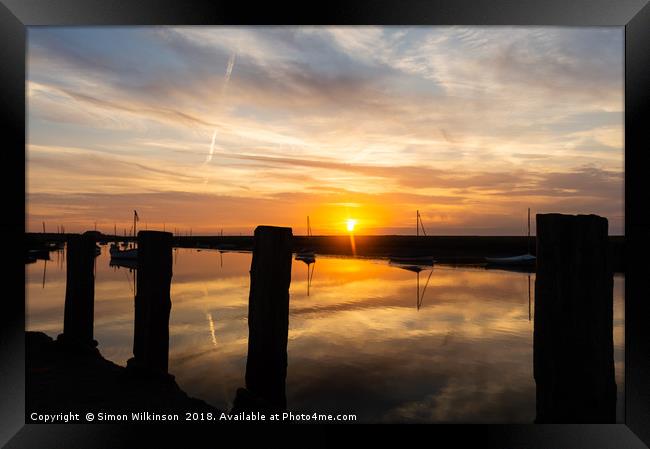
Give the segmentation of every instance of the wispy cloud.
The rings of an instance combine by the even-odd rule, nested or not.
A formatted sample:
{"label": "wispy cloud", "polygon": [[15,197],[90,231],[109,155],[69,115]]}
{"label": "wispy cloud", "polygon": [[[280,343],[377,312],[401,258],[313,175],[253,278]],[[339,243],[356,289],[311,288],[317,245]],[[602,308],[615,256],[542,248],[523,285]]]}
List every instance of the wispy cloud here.
{"label": "wispy cloud", "polygon": [[[328,204],[359,203],[366,214],[366,230],[396,229],[410,207],[419,207],[446,232],[461,233],[484,222],[499,227],[528,206],[541,210],[583,211],[587,206],[622,222],[623,123],[622,28],[444,27],[148,27],[139,28],[34,28],[29,30],[28,75],[28,192],[56,196],[86,193],[112,195],[184,192],[199,201],[236,197],[240,205],[228,202],[243,231],[264,220],[290,225],[303,222],[302,214],[319,206],[334,218],[325,227],[334,231],[340,212]],[[34,199],[27,204],[30,216],[52,215],[54,208]],[[198,214],[194,226],[208,226],[206,216]],[[242,211],[250,200],[255,214]],[[194,208],[182,205],[189,215]]]}

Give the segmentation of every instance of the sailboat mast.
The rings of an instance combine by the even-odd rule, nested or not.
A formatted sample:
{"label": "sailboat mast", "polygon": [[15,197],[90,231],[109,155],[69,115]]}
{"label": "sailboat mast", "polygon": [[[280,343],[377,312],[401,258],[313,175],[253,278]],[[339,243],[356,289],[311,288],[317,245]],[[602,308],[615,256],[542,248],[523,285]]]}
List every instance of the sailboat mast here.
{"label": "sailboat mast", "polygon": [[530,208],[528,208],[528,229],[527,248],[527,253],[530,254]]}
{"label": "sailboat mast", "polygon": [[416,236],[420,237],[419,236],[419,210],[417,210],[416,213]]}
{"label": "sailboat mast", "polygon": [[416,222],[416,226],[417,230],[416,235],[419,236],[419,232],[420,226],[425,237],[427,235],[424,227],[422,221],[421,216],[419,213],[419,209],[417,212]]}

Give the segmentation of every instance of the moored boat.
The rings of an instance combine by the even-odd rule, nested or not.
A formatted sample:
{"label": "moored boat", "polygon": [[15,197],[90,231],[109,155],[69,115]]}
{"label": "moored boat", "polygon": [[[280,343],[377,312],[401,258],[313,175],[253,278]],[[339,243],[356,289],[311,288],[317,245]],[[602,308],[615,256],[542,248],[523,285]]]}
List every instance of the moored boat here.
{"label": "moored boat", "polygon": [[[121,249],[117,242],[112,243],[109,249],[109,252],[112,259],[122,259],[137,260],[138,254],[138,249],[135,247],[124,247],[129,243],[125,241],[121,247],[125,249]],[[133,236],[137,236],[137,221],[139,221],[139,217],[136,211],[134,209],[133,230]]]}
{"label": "moored boat", "polygon": [[[310,248],[302,248],[297,250],[295,259],[302,261],[308,264],[315,262],[315,251]],[[309,216],[307,216],[307,240],[311,239],[312,234]]]}
{"label": "moored boat", "polygon": [[138,255],[138,249],[136,248],[124,249],[120,249],[117,244],[113,243],[110,247],[109,251],[112,259],[127,259],[136,260]]}
{"label": "moored boat", "polygon": [[491,264],[492,266],[525,267],[533,267],[536,263],[536,257],[530,253],[530,208],[528,208],[528,233],[527,238],[528,250],[526,254],[506,257],[484,257],[489,267]]}
{"label": "moored boat", "polygon": [[44,260],[50,260],[49,250],[45,249],[29,249],[28,251],[27,249],[26,259],[30,260],[32,259],[37,260],[35,259]]}
{"label": "moored boat", "polygon": [[[409,269],[406,266],[418,266],[431,267],[436,261],[432,255],[422,254],[422,251],[417,251],[416,253],[408,254],[389,255],[388,257],[390,265],[395,265],[401,268]],[[416,235],[419,241],[420,233],[421,228],[423,236],[427,235],[418,209],[416,212]]]}
{"label": "moored boat", "polygon": [[523,255],[507,257],[485,257],[486,262],[490,265],[517,266],[533,266],[536,262],[536,257],[530,254],[525,254]]}
{"label": "moored boat", "polygon": [[121,267],[132,269],[137,269],[137,267],[138,263],[137,258],[133,259],[123,258],[114,258],[109,261],[109,266],[114,267],[112,266]]}
{"label": "moored boat", "polygon": [[65,245],[65,242],[61,241],[57,242],[50,242],[46,243],[46,248],[51,251],[64,249]]}
{"label": "moored boat", "polygon": [[431,269],[433,265],[423,265],[413,264],[397,263],[390,261],[389,265],[402,269],[413,272],[418,273],[425,270]]}
{"label": "moored boat", "polygon": [[435,263],[435,259],[431,256],[389,256],[389,263],[396,265],[419,265],[430,266]]}
{"label": "moored boat", "polygon": [[315,255],[312,251],[308,251],[306,252],[300,252],[296,254],[295,260],[303,261],[304,262],[308,264],[314,263],[315,261]]}

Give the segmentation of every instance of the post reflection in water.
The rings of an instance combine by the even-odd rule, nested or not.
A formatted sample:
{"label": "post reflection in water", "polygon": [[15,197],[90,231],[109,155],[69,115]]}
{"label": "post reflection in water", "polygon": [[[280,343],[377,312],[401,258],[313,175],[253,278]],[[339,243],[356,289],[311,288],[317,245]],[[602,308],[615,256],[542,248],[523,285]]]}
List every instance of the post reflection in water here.
{"label": "post reflection in water", "polygon": [[614,284],[608,257],[607,219],[595,216],[564,216],[556,214],[537,215],[538,248],[537,275],[535,284],[536,304],[534,331],[534,373],[537,390],[537,408],[536,423],[616,423],[617,388],[615,376],[613,313]]}
{"label": "post reflection in water", "polygon": [[[418,283],[411,272],[390,267],[386,261],[318,256],[319,276],[306,280],[303,263],[292,263],[290,294],[286,391],[287,409],[297,412],[356,412],[361,422],[534,422],[536,415],[536,390],[533,374],[533,326],[529,318],[528,273],[452,267],[437,264],[426,287],[427,298],[436,298],[418,311],[412,300]],[[228,252],[222,269],[213,252],[175,249],[171,291],[172,307],[169,324],[169,370],[184,391],[224,410],[232,408],[236,390],[244,385],[248,352],[248,314],[250,253]],[[109,266],[108,250],[97,258],[94,336],[104,357],[123,366],[132,355],[133,333],[133,303],[132,278],[125,278],[129,268]],[[27,330],[41,330],[54,337],[62,331],[66,268],[48,270],[46,287],[42,289],[43,260],[27,265]],[[622,422],[624,385],[623,348],[624,275],[614,276],[614,354],[617,389],[617,421]]]}
{"label": "post reflection in water", "polygon": [[158,375],[168,375],[169,347],[169,318],[172,305],[170,294],[170,289],[172,274],[172,233],[149,231],[139,231],[138,237],[137,281],[136,286],[133,352],[134,357],[128,360],[127,366],[140,373]]}
{"label": "post reflection in water", "polygon": [[[94,327],[94,308],[95,278],[96,274],[94,269],[95,257],[95,247],[94,238],[87,233],[80,235],[73,235],[69,237],[66,247],[68,258],[66,269],[65,296],[63,327],[63,333],[59,334],[57,338],[62,344],[77,347],[93,348],[98,343],[93,339]],[[43,289],[45,285],[43,280]]]}
{"label": "post reflection in water", "polygon": [[250,288],[248,308],[248,347],[245,379],[246,389],[238,389],[233,410],[283,410],[287,408],[286,391],[288,330],[289,326],[289,289],[291,281],[292,251],[291,253],[292,233],[291,228],[260,226],[255,229],[254,245],[250,273]]}

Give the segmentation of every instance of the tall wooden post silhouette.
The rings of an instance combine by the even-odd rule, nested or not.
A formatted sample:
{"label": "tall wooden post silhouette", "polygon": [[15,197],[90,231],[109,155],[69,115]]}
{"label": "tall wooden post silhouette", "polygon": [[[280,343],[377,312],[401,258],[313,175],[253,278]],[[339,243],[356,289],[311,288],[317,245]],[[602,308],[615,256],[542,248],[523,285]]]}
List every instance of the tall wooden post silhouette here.
{"label": "tall wooden post silhouette", "polygon": [[135,318],[133,351],[134,357],[128,361],[128,366],[142,373],[158,375],[168,373],[169,335],[169,321],[171,306],[170,290],[172,274],[172,234],[167,232],[149,231],[140,231],[137,238],[138,247],[137,286],[135,301]]}
{"label": "tall wooden post silhouette", "polygon": [[249,391],[272,407],[286,408],[286,395],[285,390],[287,366],[287,348],[289,313],[289,289],[291,278],[292,248],[292,228],[259,226],[255,229],[253,254],[251,263],[248,323],[249,329],[248,352],[246,371],[246,386]]}
{"label": "tall wooden post silhouette", "polygon": [[534,353],[534,373],[537,391],[537,423],[615,423],[616,387],[614,375],[613,344],[613,275],[608,257],[608,219],[593,215],[537,214],[537,270],[535,286]]}
{"label": "tall wooden post silhouette", "polygon": [[81,235],[77,234],[67,235],[67,263],[65,304],[64,309],[64,326],[63,333],[56,339],[67,344],[95,347],[97,343],[93,339],[94,313],[94,275],[95,241],[94,236],[87,232]]}

